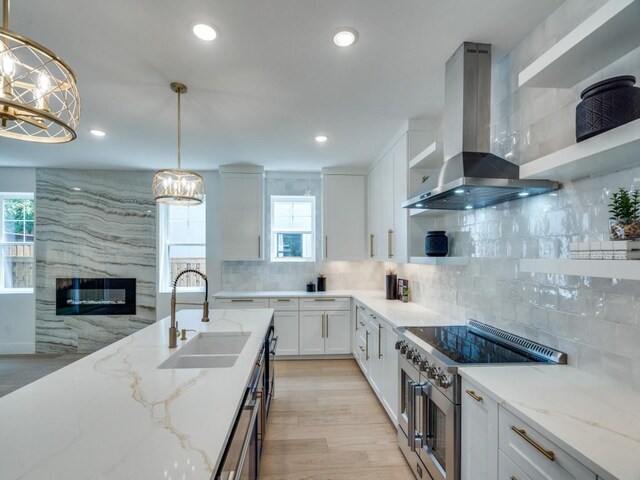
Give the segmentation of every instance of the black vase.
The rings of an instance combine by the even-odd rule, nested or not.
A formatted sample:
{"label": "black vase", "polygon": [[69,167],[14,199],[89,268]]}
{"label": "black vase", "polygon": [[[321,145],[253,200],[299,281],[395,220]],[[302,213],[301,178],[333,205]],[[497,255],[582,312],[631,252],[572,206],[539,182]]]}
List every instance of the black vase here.
{"label": "black vase", "polygon": [[326,277],[318,277],[317,280],[317,290],[318,292],[322,292],[326,291]]}
{"label": "black vase", "polygon": [[576,106],[576,141],[580,142],[589,138],[640,118],[640,88],[635,87],[636,78],[631,75],[624,75],[610,78],[596,83],[585,89],[581,94],[582,101]]}
{"label": "black vase", "polygon": [[426,256],[431,257],[442,257],[447,256],[448,252],[448,238],[445,231],[428,231],[425,237],[425,252]]}
{"label": "black vase", "polygon": [[397,275],[392,274],[388,274],[386,277],[386,299],[391,300],[395,300],[397,291]]}

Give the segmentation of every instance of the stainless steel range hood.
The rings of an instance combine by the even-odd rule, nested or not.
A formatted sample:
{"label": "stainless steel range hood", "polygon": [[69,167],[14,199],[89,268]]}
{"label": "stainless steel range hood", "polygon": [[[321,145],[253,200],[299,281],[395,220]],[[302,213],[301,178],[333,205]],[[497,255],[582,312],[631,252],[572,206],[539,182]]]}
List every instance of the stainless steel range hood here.
{"label": "stainless steel range hood", "polygon": [[432,175],[425,183],[423,192],[403,203],[404,208],[459,210],[480,208],[524,197],[545,193],[560,188],[557,182],[545,180],[521,180],[519,176],[519,166],[489,152],[490,136],[491,45],[465,42],[446,63],[445,85],[444,146],[444,164],[436,175]]}

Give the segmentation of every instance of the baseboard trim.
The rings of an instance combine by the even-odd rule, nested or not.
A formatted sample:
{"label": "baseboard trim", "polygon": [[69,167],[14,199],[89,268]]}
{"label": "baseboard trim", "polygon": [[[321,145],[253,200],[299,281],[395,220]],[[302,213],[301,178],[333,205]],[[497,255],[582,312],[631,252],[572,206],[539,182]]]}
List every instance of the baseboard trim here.
{"label": "baseboard trim", "polygon": [[332,360],[353,359],[353,354],[341,354],[339,355],[276,355],[275,359],[278,360]]}

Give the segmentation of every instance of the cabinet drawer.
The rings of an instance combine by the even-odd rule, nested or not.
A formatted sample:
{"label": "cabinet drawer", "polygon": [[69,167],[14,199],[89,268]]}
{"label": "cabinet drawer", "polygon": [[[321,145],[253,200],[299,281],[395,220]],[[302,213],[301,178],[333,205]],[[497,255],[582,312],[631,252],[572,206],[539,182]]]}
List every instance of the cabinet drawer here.
{"label": "cabinet drawer", "polygon": [[324,297],[319,297],[317,298],[304,298],[300,300],[300,310],[317,311],[327,311],[350,310],[350,304],[351,300],[350,298]]}
{"label": "cabinet drawer", "polygon": [[531,480],[529,476],[528,476],[507,457],[504,453],[500,451],[499,454],[499,469],[498,480]]}
{"label": "cabinet drawer", "polygon": [[269,300],[266,298],[217,298],[214,302],[215,308],[220,309],[240,309],[263,308],[269,308]]}
{"label": "cabinet drawer", "polygon": [[502,407],[499,407],[499,449],[517,466],[533,480],[596,480],[596,475],[559,447],[529,425]]}
{"label": "cabinet drawer", "polygon": [[269,301],[269,306],[277,311],[287,310],[292,311],[294,310],[297,311],[299,306],[298,298],[270,298]]}

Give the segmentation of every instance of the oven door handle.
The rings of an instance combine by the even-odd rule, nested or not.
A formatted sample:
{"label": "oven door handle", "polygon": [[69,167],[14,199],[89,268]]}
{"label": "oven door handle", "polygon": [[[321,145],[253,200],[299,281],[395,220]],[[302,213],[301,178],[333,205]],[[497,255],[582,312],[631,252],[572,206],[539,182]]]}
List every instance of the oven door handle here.
{"label": "oven door handle", "polygon": [[259,401],[254,401],[250,422],[246,433],[240,455],[234,471],[229,472],[228,480],[233,480],[237,478],[241,478],[248,452],[250,447],[255,424],[257,420],[257,416],[259,412],[261,404]]}
{"label": "oven door handle", "polygon": [[414,412],[415,424],[414,443],[419,442],[419,447],[421,449],[426,439],[426,435],[424,427],[425,425],[423,416],[426,409],[426,404],[428,400],[425,398],[425,388],[428,388],[428,385],[424,383],[413,383],[414,410],[416,406],[415,398],[421,397],[422,401],[421,404],[422,406],[420,415]]}
{"label": "oven door handle", "polygon": [[415,451],[415,399],[414,388],[415,382],[408,380],[407,383],[409,398],[408,412],[407,433],[408,446],[412,452]]}
{"label": "oven door handle", "polygon": [[271,355],[275,355],[276,354],[276,350],[279,337],[277,336],[276,336],[271,339],[271,343],[269,352]]}

